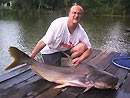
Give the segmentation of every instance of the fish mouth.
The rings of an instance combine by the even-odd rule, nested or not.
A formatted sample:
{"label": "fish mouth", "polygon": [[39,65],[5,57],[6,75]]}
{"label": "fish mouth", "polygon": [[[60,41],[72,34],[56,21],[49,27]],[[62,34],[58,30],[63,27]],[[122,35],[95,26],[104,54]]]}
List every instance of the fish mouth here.
{"label": "fish mouth", "polygon": [[114,89],[118,88],[119,85],[118,84],[113,86],[114,85],[109,85],[105,83],[99,82],[101,83],[96,83],[95,82],[94,87],[102,89]]}

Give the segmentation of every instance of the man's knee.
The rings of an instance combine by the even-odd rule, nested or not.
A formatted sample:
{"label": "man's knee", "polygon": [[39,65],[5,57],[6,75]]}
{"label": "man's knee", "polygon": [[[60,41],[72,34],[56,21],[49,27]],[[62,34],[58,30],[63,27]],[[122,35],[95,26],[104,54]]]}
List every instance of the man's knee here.
{"label": "man's knee", "polygon": [[78,45],[80,45],[78,50],[81,54],[86,51],[87,47],[85,43],[81,43]]}
{"label": "man's knee", "polygon": [[87,48],[86,44],[81,42],[82,43],[77,44],[76,46],[71,49],[71,53],[77,52],[81,55],[84,51],[85,53],[85,51]]}

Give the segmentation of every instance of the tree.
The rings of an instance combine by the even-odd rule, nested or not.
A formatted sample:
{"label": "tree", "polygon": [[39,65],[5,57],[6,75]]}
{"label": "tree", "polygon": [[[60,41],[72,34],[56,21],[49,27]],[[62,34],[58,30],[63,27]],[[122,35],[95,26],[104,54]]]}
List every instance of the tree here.
{"label": "tree", "polygon": [[[119,14],[121,12],[129,12],[130,10],[130,0],[14,0],[13,8],[15,9],[26,10],[37,10],[39,11],[43,9],[50,10],[58,10],[56,9],[65,10],[63,9],[68,10],[69,7],[73,5],[72,4],[76,2],[76,3],[81,5],[84,9],[88,9],[84,11],[87,11],[89,13],[94,13],[99,14],[103,13],[108,14],[114,14],[118,13]],[[8,0],[0,0],[0,2],[6,2],[10,0]]]}

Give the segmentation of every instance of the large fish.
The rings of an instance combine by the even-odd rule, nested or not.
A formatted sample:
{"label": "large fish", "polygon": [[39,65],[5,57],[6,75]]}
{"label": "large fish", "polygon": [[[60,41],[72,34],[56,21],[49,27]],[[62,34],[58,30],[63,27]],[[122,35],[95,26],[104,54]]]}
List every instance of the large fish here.
{"label": "large fish", "polygon": [[53,66],[41,63],[40,63],[34,59],[29,57],[29,56],[15,47],[10,47],[9,50],[10,55],[14,58],[14,62],[13,62],[4,70],[7,70],[22,64],[27,63],[27,65],[30,65],[32,69],[36,74],[44,79],[49,80],[47,81],[54,82],[60,84],[54,88],[61,88],[67,86],[85,87],[86,89],[83,91],[85,92],[91,88],[92,87],[103,89],[107,89],[111,88],[112,89],[116,87],[118,80],[119,79],[115,76],[107,72],[103,71],[101,71],[92,66],[88,65],[84,63],[82,65],[82,63],[75,67],[61,67]]}

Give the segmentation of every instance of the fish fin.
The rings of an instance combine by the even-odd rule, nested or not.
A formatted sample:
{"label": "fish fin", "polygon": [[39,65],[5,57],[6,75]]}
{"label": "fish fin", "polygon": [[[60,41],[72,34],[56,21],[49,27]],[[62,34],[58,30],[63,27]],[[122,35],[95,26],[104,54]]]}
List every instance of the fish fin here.
{"label": "fish fin", "polygon": [[14,59],[14,60],[9,66],[4,69],[7,70],[8,70],[17,66],[23,64],[30,62],[31,58],[26,54],[18,49],[19,48],[13,47],[11,46],[8,51],[9,51],[9,53]]}
{"label": "fish fin", "polygon": [[61,65],[64,66],[73,66],[72,60],[71,56],[66,53],[63,51],[62,52],[63,54],[67,56],[67,58],[65,57],[66,58],[62,58],[62,60]]}
{"label": "fish fin", "polygon": [[92,88],[94,86],[92,84],[88,84],[88,85],[85,90],[80,94],[82,94],[86,92]]}
{"label": "fish fin", "polygon": [[69,86],[69,83],[64,83],[66,84],[59,85],[53,88],[55,88],[55,89],[59,88],[63,88],[64,87]]}
{"label": "fish fin", "polygon": [[[23,65],[18,63],[18,62],[15,61],[13,62],[8,66],[4,69],[7,70],[8,70],[15,67],[19,65]],[[24,63],[23,62],[23,64],[24,64]]]}

